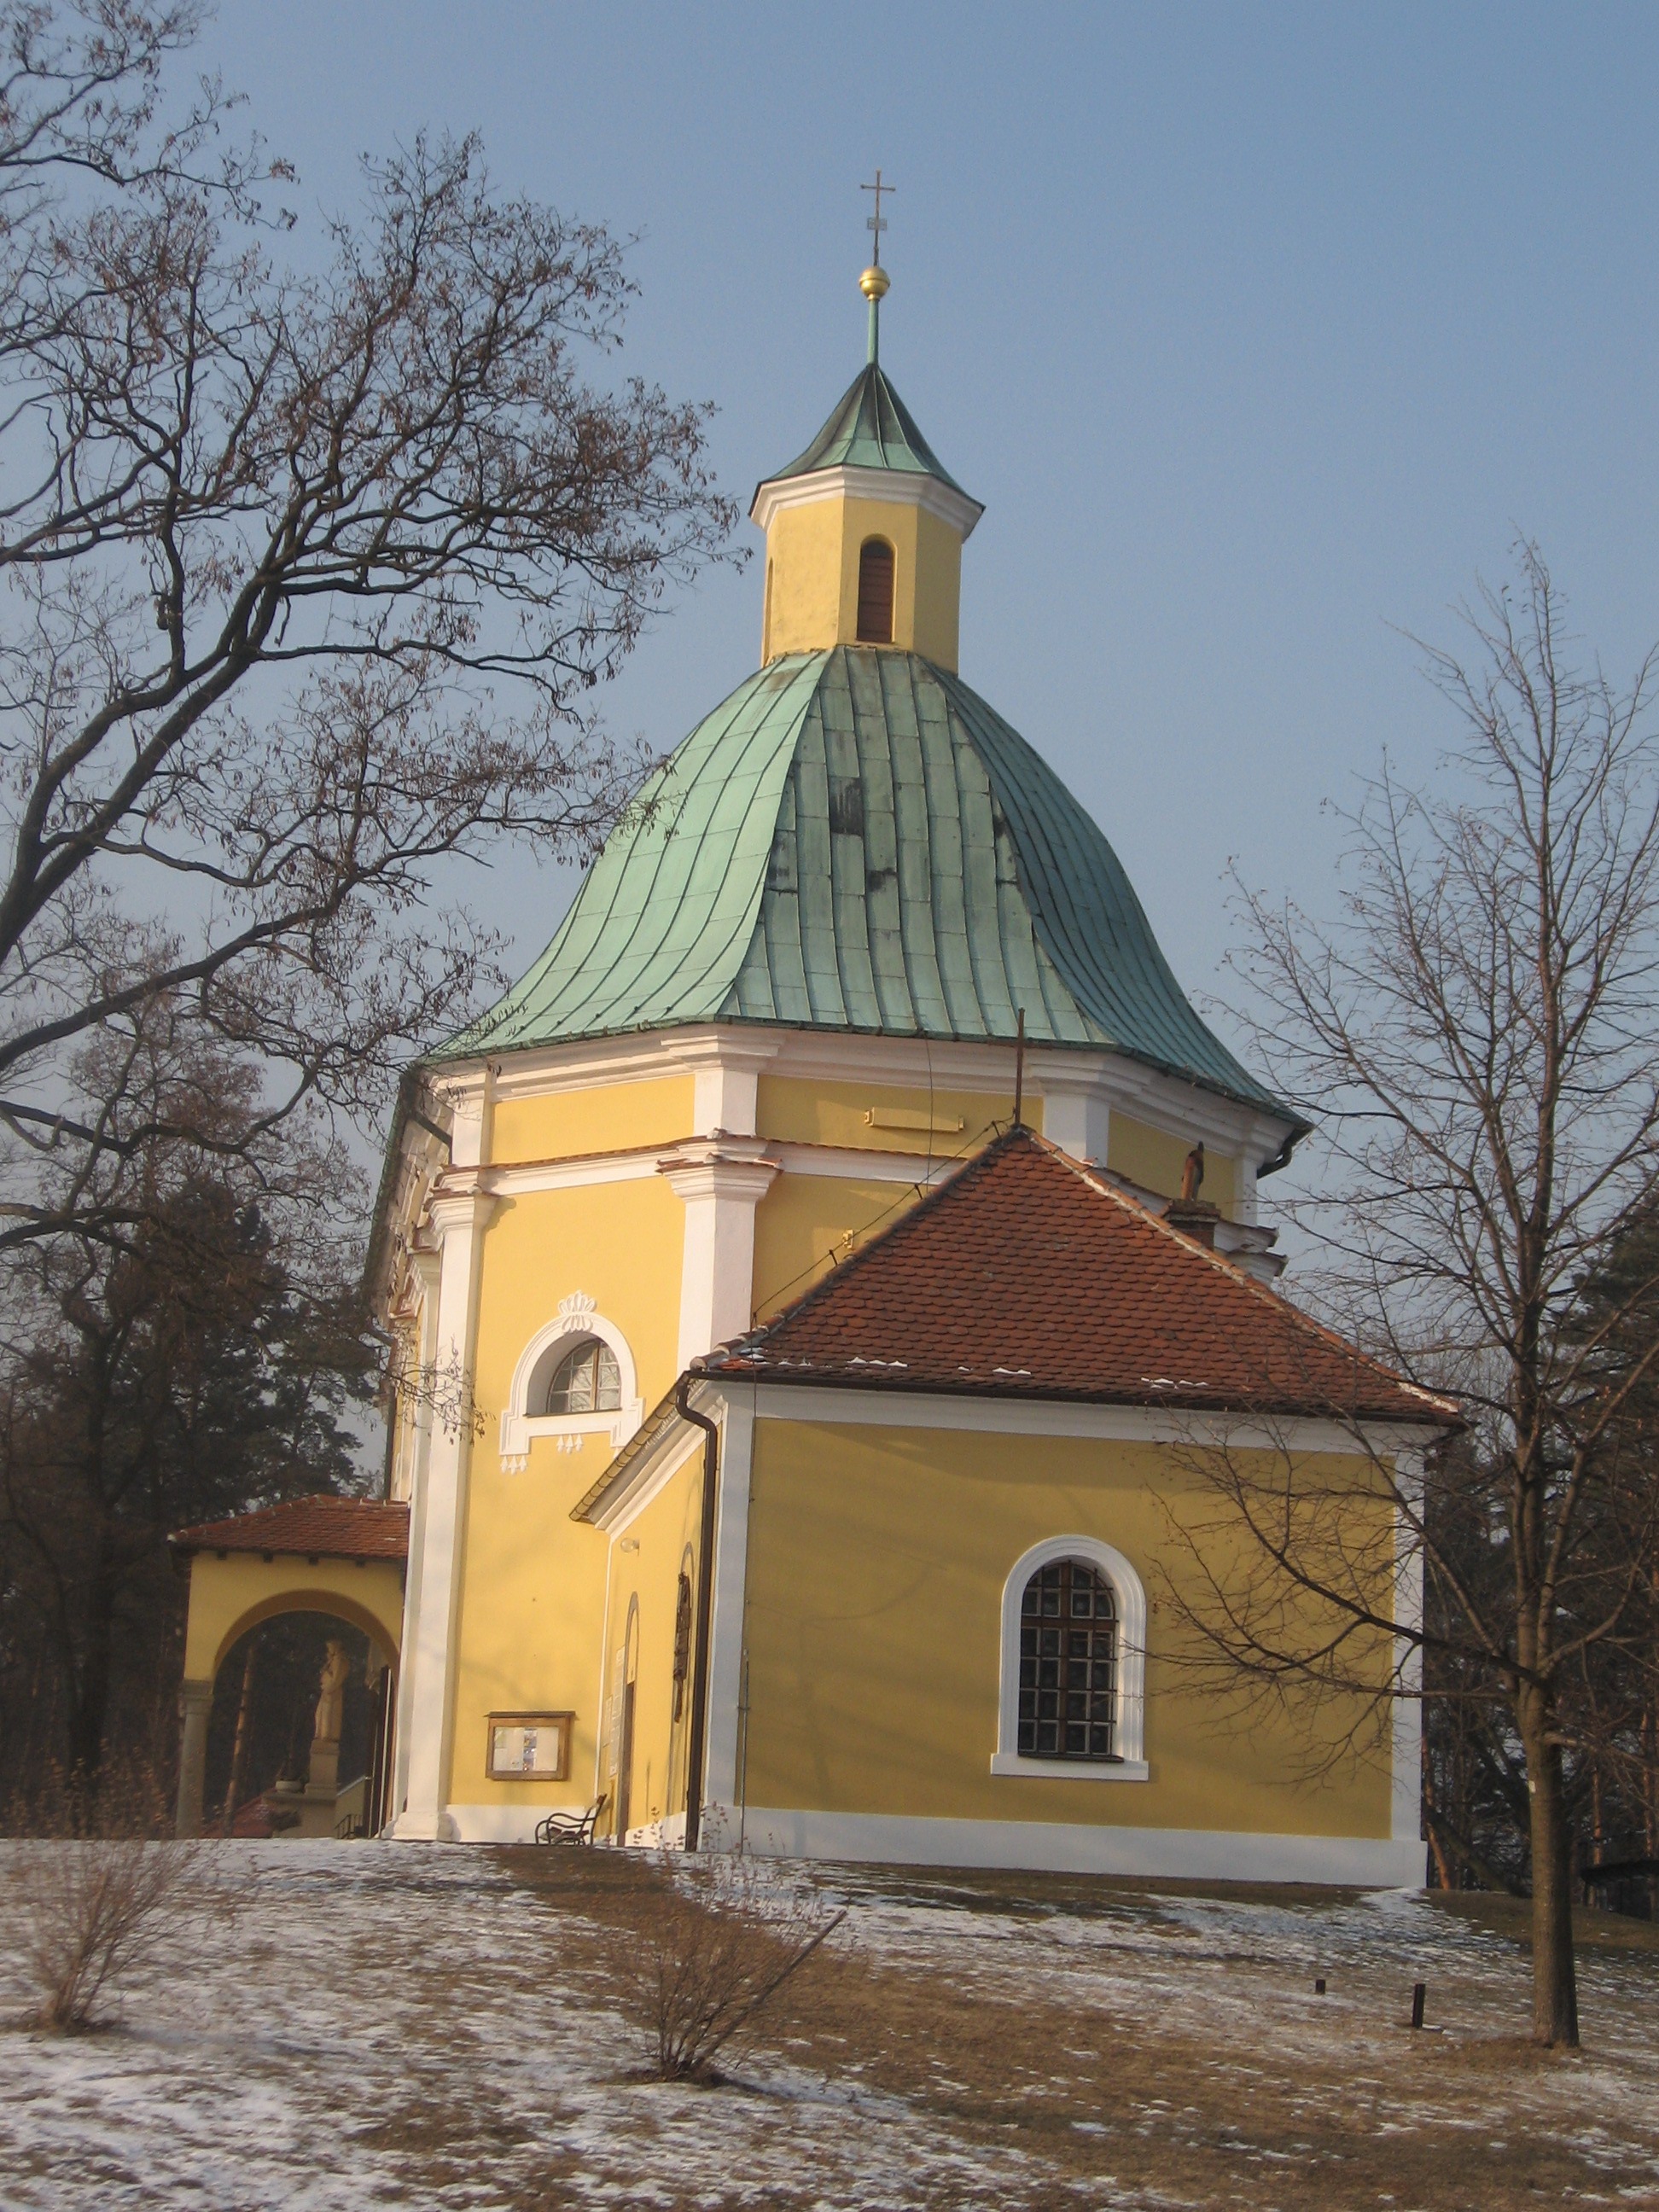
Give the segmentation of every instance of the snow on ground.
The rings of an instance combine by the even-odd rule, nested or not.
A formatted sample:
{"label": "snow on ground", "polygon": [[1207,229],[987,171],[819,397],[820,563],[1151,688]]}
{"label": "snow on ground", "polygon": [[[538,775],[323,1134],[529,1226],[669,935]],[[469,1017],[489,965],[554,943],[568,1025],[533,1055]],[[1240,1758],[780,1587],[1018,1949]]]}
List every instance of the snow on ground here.
{"label": "snow on ground", "polygon": [[[977,2088],[955,2103],[861,2083],[871,2052],[801,2055],[799,2037],[734,2059],[735,2085],[712,2090],[646,2081],[639,2031],[618,2013],[605,1946],[619,1938],[584,1919],[574,1899],[527,1887],[510,1860],[479,1848],[280,1843],[218,1847],[222,1862],[250,1874],[251,1896],[231,1935],[199,1938],[156,1962],[125,1999],[118,2032],[65,2041],[17,2030],[0,2037],[0,2204],[24,2212],[182,2206],[225,2212],[372,2207],[773,2207],[840,2212],[910,2206],[1108,2209],[1260,2200],[1164,2183],[1155,2164],[1130,2180],[1106,2122],[1066,2116],[1064,2075],[1027,2080],[1019,2094],[1051,2100],[1073,2151],[1054,2163],[1035,2133],[1017,2144],[973,2122]],[[1585,1963],[1583,2002],[1594,2048],[1567,2073],[1515,2063],[1437,2100],[1434,2068],[1401,2061],[1431,2046],[1400,2031],[1413,1980],[1425,1979],[1446,2057],[1526,2024],[1526,1961],[1513,1942],[1406,1894],[1286,1904],[1074,1884],[1016,1894],[1007,1880],[840,1868],[818,1870],[850,1917],[832,1942],[861,1971],[935,1981],[996,2005],[1079,2007],[1090,2017],[1145,2022],[1242,2087],[1276,2069],[1311,2115],[1340,2090],[1370,2142],[1430,2124],[1473,2131],[1489,2148],[1565,2131],[1608,2202],[1659,2203],[1659,1956],[1602,1952]],[[0,1846],[0,2014],[14,2020],[25,2006],[14,1846]],[[1188,2145],[1217,2124],[1139,2090],[1133,2124]],[[784,1888],[798,1875],[781,1867],[760,1878]]]}
{"label": "snow on ground", "polygon": [[[640,2036],[595,1998],[581,1971],[561,1961],[561,1921],[481,1850],[293,1843],[222,1847],[255,1863],[258,1887],[238,1926],[234,1966],[170,1962],[125,2003],[122,2033],[69,2040],[14,2033],[0,2049],[0,2170],[8,2208],[210,2206],[214,2212],[314,2212],[381,2205],[902,2204],[942,2192],[964,2205],[1022,2202],[1032,2180],[1017,2154],[999,2160],[942,2138],[896,2104],[784,2073],[769,2095],[738,2095],[639,2081]],[[7,1976],[0,2010],[22,2009],[15,1926],[0,1926]]]}

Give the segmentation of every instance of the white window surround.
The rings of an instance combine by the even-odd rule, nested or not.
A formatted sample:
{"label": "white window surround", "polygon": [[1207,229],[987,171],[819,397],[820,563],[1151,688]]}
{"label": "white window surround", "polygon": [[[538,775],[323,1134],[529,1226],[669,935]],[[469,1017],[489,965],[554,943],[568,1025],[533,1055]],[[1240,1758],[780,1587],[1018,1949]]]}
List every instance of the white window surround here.
{"label": "white window surround", "polygon": [[[507,1407],[500,1416],[500,1456],[503,1472],[522,1472],[527,1465],[530,1445],[538,1437],[558,1439],[562,1449],[575,1449],[587,1434],[604,1434],[613,1446],[621,1447],[637,1431],[644,1417],[635,1362],[625,1337],[617,1327],[597,1311],[594,1299],[576,1291],[561,1300],[556,1316],[529,1340],[520,1355],[512,1378]],[[620,1380],[619,1409],[581,1414],[531,1413],[529,1407],[539,1382],[550,1376],[564,1348],[582,1338],[599,1338],[616,1356]]]}
{"label": "white window surround", "polygon": [[[1108,1544],[1085,1535],[1067,1535],[1048,1540],[1031,1547],[1016,1561],[1005,1583],[1002,1600],[1000,1686],[998,1746],[989,1765],[993,1775],[1017,1778],[1060,1778],[1073,1781],[1143,1782],[1151,1778],[1144,1744],[1146,1597],[1140,1579],[1125,1556]],[[1034,1573],[1066,1558],[1082,1560],[1099,1571],[1112,1586],[1118,1607],[1119,1626],[1115,1736],[1121,1756],[1110,1763],[1023,1757],[1018,1751],[1021,1626],[1024,1591]]]}

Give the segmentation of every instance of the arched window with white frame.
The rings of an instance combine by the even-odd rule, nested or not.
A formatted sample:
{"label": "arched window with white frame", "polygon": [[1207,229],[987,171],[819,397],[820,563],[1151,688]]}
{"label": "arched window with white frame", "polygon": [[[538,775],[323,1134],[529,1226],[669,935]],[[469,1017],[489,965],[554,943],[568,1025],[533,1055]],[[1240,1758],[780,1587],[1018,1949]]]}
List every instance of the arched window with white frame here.
{"label": "arched window with white frame", "polygon": [[531,1389],[531,1408],[544,1415],[560,1415],[619,1411],[621,1403],[620,1368],[615,1351],[602,1338],[583,1334],[565,1348],[562,1344],[555,1347],[557,1355],[544,1387]]}
{"label": "arched window with white frame", "polygon": [[505,1471],[521,1472],[527,1464],[531,1443],[538,1437],[550,1437],[562,1451],[580,1450],[587,1435],[600,1434],[618,1447],[636,1431],[643,1415],[632,1352],[620,1328],[598,1311],[595,1300],[581,1292],[573,1292],[561,1301],[555,1318],[535,1334],[520,1355],[500,1423],[500,1456]]}
{"label": "arched window with white frame", "polygon": [[1011,1569],[1003,1590],[998,1746],[990,1765],[993,1774],[1109,1780],[1148,1779],[1144,1739],[1146,1598],[1140,1579],[1124,1555],[1100,1540],[1078,1535],[1050,1539],[1026,1551]]}

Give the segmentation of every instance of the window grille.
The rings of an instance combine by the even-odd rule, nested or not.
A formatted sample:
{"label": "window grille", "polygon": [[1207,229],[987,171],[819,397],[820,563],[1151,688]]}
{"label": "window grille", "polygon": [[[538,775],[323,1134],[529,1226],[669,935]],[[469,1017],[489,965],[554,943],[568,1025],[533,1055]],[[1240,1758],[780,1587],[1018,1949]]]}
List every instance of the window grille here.
{"label": "window grille", "polygon": [[621,1404],[621,1380],[617,1358],[610,1346],[598,1338],[584,1337],[565,1352],[556,1368],[549,1385],[544,1412],[550,1415],[569,1415],[618,1411]]}
{"label": "window grille", "polygon": [[1040,1568],[1026,1583],[1022,1603],[1018,1751],[1021,1755],[1043,1759],[1107,1762],[1117,1757],[1115,1737],[1118,1653],[1118,1612],[1113,1587],[1097,1571],[1079,1560],[1064,1559]]}
{"label": "window grille", "polygon": [[860,550],[856,640],[861,642],[889,644],[892,642],[895,572],[895,556],[892,546],[884,540],[873,538],[864,542]]}

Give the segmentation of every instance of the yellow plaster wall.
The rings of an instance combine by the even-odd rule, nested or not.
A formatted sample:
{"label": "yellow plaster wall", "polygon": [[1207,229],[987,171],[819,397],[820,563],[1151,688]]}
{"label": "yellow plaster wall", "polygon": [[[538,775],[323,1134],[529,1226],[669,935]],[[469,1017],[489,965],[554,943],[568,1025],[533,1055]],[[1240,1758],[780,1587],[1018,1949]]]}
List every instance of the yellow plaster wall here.
{"label": "yellow plaster wall", "polygon": [[[688,1458],[658,1494],[611,1542],[606,1698],[614,1691],[617,1656],[623,1645],[631,1600],[638,1599],[638,1612],[630,1824],[635,1829],[684,1812],[690,1692],[688,1672],[679,1723],[673,1719],[673,1648],[678,1577],[688,1554],[695,1593],[702,1489],[702,1441],[699,1434]],[[604,1825],[609,1829],[616,1810],[616,1782],[610,1777],[608,1746],[601,1764],[601,1785],[612,1794]]]}
{"label": "yellow plaster wall", "polygon": [[[1185,1160],[1192,1148],[1191,1140],[1139,1122],[1114,1111],[1109,1118],[1107,1164],[1111,1170],[1163,1196],[1178,1196]],[[1205,1178],[1200,1195],[1231,1216],[1235,1210],[1237,1195],[1237,1161],[1206,1150]]]}
{"label": "yellow plaster wall", "polygon": [[937,516],[919,509],[913,626],[914,650],[930,660],[955,671],[958,665],[962,541],[950,526]]}
{"label": "yellow plaster wall", "polygon": [[744,1635],[750,1666],[746,1802],[771,1807],[926,1817],[978,1818],[1315,1835],[1387,1837],[1390,1821],[1389,1776],[1372,1766],[1322,1785],[1295,1780],[1301,1747],[1284,1723],[1246,1735],[1234,1720],[1212,1725],[1200,1698],[1176,1686],[1158,1655],[1172,1630],[1154,1609],[1148,1632],[1146,1784],[990,1775],[997,1735],[1001,1592],[1012,1563],[1033,1544],[1066,1533],[1096,1535],[1124,1553],[1156,1601],[1154,1563],[1163,1553],[1180,1572],[1159,1501],[1191,1485],[1169,1449],[1103,1442],[764,1420],[757,1423]]}
{"label": "yellow plaster wall", "polygon": [[[928,1147],[927,1130],[921,1126],[899,1128],[874,1127],[865,1118],[872,1110],[897,1113],[935,1124],[932,1149],[935,1159],[973,1148],[988,1135],[992,1121],[1006,1118],[1012,1110],[1012,1095],[989,1095],[936,1088],[930,1097],[927,1090],[859,1084],[823,1083],[762,1075],[758,1084],[757,1111],[759,1134],[776,1141],[821,1144],[842,1147],[925,1153]],[[960,1120],[960,1131],[949,1126]]]}
{"label": "yellow plaster wall", "polygon": [[763,646],[763,661],[787,653],[824,650],[838,643],[856,643],[860,549],[870,536],[884,538],[895,552],[893,647],[918,653],[952,670],[958,659],[961,539],[950,526],[914,505],[831,495],[804,504],[782,507],[775,515],[768,532],[768,579]]}
{"label": "yellow plaster wall", "polygon": [[842,501],[826,499],[779,509],[766,536],[769,579],[763,648],[763,663],[787,653],[825,650],[842,638]]}
{"label": "yellow plaster wall", "polygon": [[[450,1799],[459,1803],[586,1804],[592,1796],[599,1733],[606,1538],[592,1526],[570,1521],[570,1510],[615,1456],[606,1433],[587,1435],[578,1450],[561,1453],[551,1437],[532,1440],[526,1469],[509,1474],[500,1464],[498,1421],[520,1352],[571,1291],[585,1291],[626,1336],[637,1364],[639,1389],[647,1410],[674,1381],[684,1209],[665,1181],[652,1178],[520,1196],[503,1201],[483,1236],[475,1393],[483,1425],[471,1449],[459,1630]],[[491,1711],[573,1711],[572,1772],[567,1784],[487,1781],[485,1723]]]}
{"label": "yellow plaster wall", "polygon": [[754,1315],[764,1322],[803,1294],[827,1271],[830,1250],[844,1251],[841,1240],[850,1231],[858,1242],[876,1225],[887,1226],[915,1197],[915,1187],[874,1180],[787,1174],[777,1178],[757,1209],[754,1270]]}
{"label": "yellow plaster wall", "polygon": [[276,1554],[268,1561],[258,1553],[232,1553],[222,1558],[204,1552],[191,1559],[184,1674],[191,1681],[211,1681],[234,1644],[248,1630],[282,1613],[305,1611],[332,1614],[369,1635],[386,1659],[396,1662],[402,1632],[403,1572],[399,1563],[374,1559],[360,1566],[350,1561]]}
{"label": "yellow plaster wall", "polygon": [[498,1100],[493,1109],[490,1154],[493,1164],[546,1160],[672,1143],[694,1133],[694,1079],[688,1075],[615,1084],[598,1088]]}

